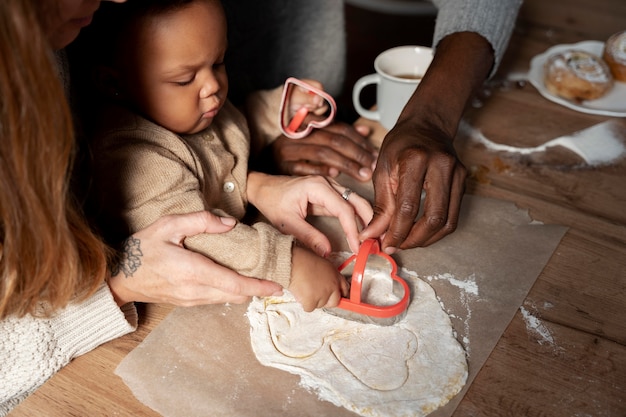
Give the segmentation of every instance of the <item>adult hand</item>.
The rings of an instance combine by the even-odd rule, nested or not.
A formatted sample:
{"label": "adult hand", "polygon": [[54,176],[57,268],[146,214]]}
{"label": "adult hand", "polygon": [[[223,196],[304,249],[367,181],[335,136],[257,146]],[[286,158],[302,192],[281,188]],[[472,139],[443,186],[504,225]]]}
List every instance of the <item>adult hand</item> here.
{"label": "adult hand", "polygon": [[[384,235],[382,244],[386,252],[393,253],[396,248],[402,249],[430,245],[456,229],[467,170],[458,159],[452,144],[452,139],[442,132],[415,125],[409,122],[403,122],[395,126],[384,140],[373,181],[375,192],[374,219],[361,235],[362,239]],[[421,206],[421,190],[425,190],[424,210],[420,218],[415,221]]]}
{"label": "adult hand", "polygon": [[340,195],[346,188],[330,178],[319,176],[296,177],[274,176],[256,172],[251,172],[248,177],[248,198],[270,222],[282,232],[293,236],[321,256],[325,256],[329,254],[332,248],[328,238],[305,220],[308,215],[337,217],[347,238],[350,248],[353,252],[357,252],[360,244],[359,237],[359,227],[366,224],[371,220],[373,212],[370,203],[365,199],[355,193],[351,194],[347,201]]}
{"label": "adult hand", "polygon": [[281,135],[269,145],[264,153],[269,156],[277,173],[289,175],[319,175],[335,177],[342,173],[350,176],[360,181],[369,181],[372,177],[372,173],[376,163],[377,152],[374,146],[370,144],[366,137],[370,133],[368,127],[363,126],[355,127],[342,123],[334,123],[323,129],[314,129],[310,135],[302,139],[291,139]]}
{"label": "adult hand", "polygon": [[112,273],[109,284],[114,297],[119,305],[134,301],[157,303],[167,303],[180,306],[227,303],[243,303],[253,296],[263,296],[282,294],[282,287],[277,283],[242,276],[231,270],[215,263],[207,257],[184,248],[183,242],[186,237],[202,233],[222,233],[231,229],[236,223],[235,219],[216,216],[209,212],[199,212],[190,214],[166,216],[126,240],[121,260]]}
{"label": "adult hand", "polygon": [[[396,125],[384,139],[373,180],[375,192],[374,219],[361,234],[362,239],[384,235],[381,248],[388,254],[400,249],[430,245],[456,229],[467,171],[458,159],[452,144],[466,104],[472,95],[487,77],[494,61],[493,49],[486,39],[474,32],[459,32],[446,36],[439,44],[429,68],[401,114]],[[416,220],[419,211],[422,189],[426,195],[423,207],[423,215]]]}

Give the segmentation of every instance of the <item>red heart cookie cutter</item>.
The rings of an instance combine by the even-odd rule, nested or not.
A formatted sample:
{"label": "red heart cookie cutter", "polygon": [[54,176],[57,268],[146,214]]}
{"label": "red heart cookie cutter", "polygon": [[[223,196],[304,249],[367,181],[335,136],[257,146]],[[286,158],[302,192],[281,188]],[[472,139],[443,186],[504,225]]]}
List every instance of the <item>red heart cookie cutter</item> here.
{"label": "red heart cookie cutter", "polygon": [[[350,297],[341,299],[337,307],[346,310],[363,315],[379,318],[388,318],[400,315],[406,311],[410,300],[410,292],[407,283],[401,278],[397,276],[397,264],[393,258],[380,250],[380,245],[378,241],[373,239],[368,239],[363,242],[359,250],[358,254],[353,255],[341,264],[338,269],[340,272],[354,261],[355,263],[351,278]],[[362,289],[364,272],[368,259],[369,255],[378,255],[388,260],[392,267],[390,277],[396,283],[400,285],[404,292],[399,302],[392,305],[388,305],[380,306],[367,303],[362,300]]]}

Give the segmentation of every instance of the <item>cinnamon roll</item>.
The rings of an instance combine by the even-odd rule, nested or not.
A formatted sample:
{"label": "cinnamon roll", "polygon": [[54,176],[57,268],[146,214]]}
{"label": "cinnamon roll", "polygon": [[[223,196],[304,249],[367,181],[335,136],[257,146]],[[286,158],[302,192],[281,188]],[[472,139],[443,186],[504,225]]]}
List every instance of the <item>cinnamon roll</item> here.
{"label": "cinnamon roll", "polygon": [[547,89],[553,94],[571,100],[591,100],[599,98],[606,94],[613,87],[613,77],[607,64],[599,57],[586,51],[572,49],[550,55],[544,66],[544,82]]}
{"label": "cinnamon roll", "polygon": [[603,54],[603,58],[609,67],[615,80],[623,82],[626,82],[626,29],[625,31],[619,32],[613,35],[606,41]]}

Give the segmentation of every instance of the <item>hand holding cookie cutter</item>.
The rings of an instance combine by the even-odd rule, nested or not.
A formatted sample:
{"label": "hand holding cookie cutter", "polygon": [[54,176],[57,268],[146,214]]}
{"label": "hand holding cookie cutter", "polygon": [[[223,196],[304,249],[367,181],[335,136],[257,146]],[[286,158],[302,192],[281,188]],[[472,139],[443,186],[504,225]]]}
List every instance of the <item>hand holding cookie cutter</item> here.
{"label": "hand holding cookie cutter", "polygon": [[[299,139],[308,136],[314,128],[322,128],[327,126],[333,121],[336,111],[336,104],[333,98],[328,93],[294,77],[290,77],[285,82],[282,95],[279,114],[279,126],[282,133],[286,136],[292,139]],[[309,94],[317,95],[323,98],[329,107],[329,111],[323,120],[311,120],[305,123],[305,119],[312,111],[304,105],[297,110],[293,116],[289,115],[291,94],[296,86],[301,88]]]}

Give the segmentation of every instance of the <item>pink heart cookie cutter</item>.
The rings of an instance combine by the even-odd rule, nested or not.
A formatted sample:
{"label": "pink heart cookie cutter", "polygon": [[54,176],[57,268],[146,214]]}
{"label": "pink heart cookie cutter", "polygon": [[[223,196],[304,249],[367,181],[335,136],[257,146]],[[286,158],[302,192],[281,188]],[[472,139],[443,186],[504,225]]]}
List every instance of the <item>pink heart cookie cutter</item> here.
{"label": "pink heart cookie cutter", "polygon": [[[332,96],[322,90],[294,77],[290,77],[285,82],[283,89],[279,114],[279,124],[281,132],[286,136],[292,139],[300,139],[309,135],[314,128],[322,128],[327,126],[333,121],[336,111],[336,104]],[[288,118],[289,107],[288,102],[290,98],[289,94],[293,86],[300,87],[310,94],[315,94],[320,96],[329,104],[329,112],[323,120],[309,120],[303,128],[306,117],[310,114],[310,110],[304,106],[298,109],[292,118]]]}

